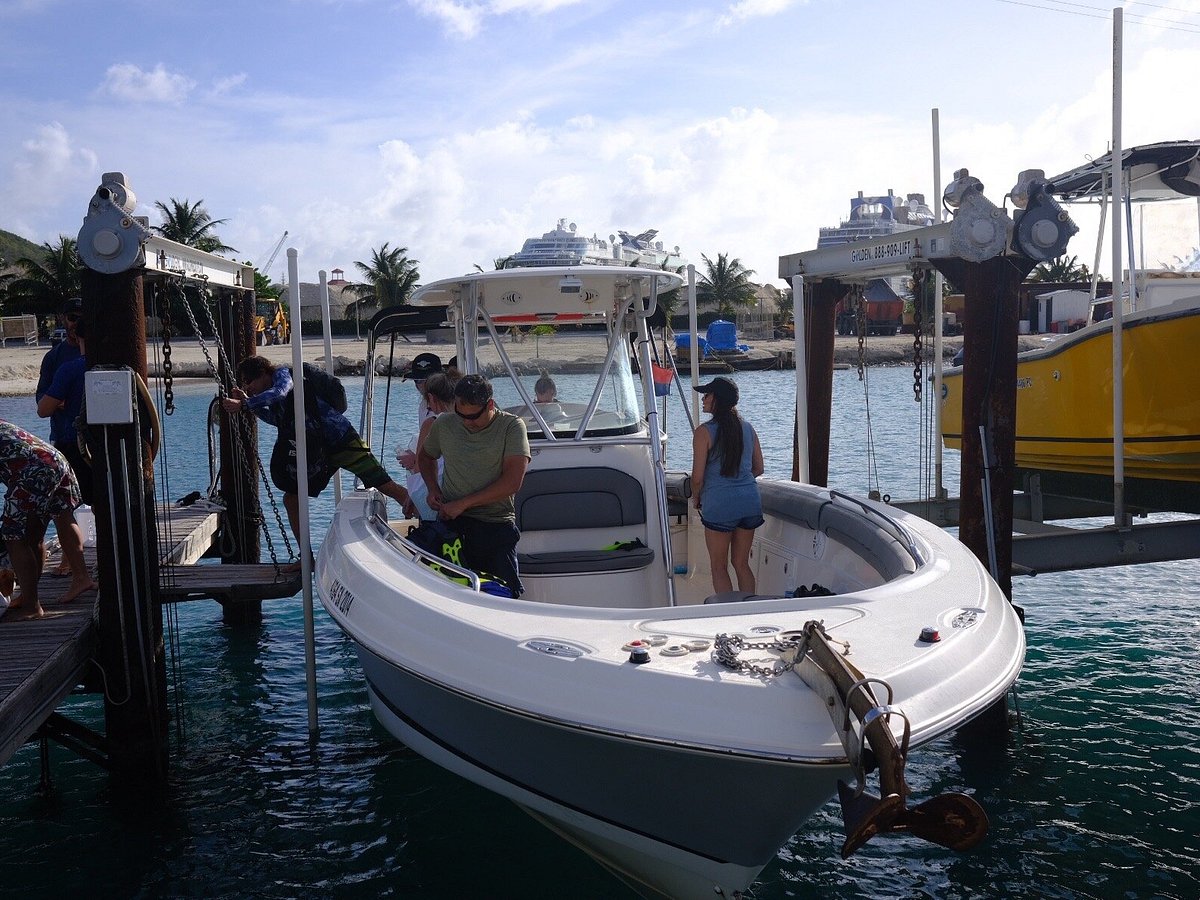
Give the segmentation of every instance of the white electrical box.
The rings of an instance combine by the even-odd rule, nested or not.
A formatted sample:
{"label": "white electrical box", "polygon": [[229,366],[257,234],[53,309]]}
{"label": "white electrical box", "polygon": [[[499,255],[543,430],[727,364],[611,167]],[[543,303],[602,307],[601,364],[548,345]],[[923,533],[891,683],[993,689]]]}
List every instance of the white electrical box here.
{"label": "white electrical box", "polygon": [[124,370],[90,370],[85,373],[86,418],[89,425],[126,424],[133,424],[133,370]]}

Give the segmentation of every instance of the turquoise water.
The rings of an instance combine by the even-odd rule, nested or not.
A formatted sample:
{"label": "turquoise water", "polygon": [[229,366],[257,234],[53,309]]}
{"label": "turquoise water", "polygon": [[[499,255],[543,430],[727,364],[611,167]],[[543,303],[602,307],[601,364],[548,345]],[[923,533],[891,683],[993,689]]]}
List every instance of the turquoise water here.
{"label": "turquoise water", "polygon": [[[268,601],[261,628],[225,627],[215,602],[179,605],[178,680],[170,689],[181,710],[182,737],[173,736],[171,783],[164,798],[128,797],[100,770],[52,744],[52,792],[40,792],[37,747],[25,747],[0,773],[0,896],[22,897],[85,893],[94,897],[444,897],[607,898],[633,896],[594,863],[506,802],[433,766],[395,741],[373,721],[352,649],[318,606],[316,623],[321,735],[312,745],[307,735],[300,600]],[[828,806],[788,843],[753,892],[761,900],[794,897],[1195,897],[1200,876],[1200,728],[1195,713],[1200,694],[1200,632],[1194,620],[1200,562],[1183,562],[1016,580],[1016,600],[1026,608],[1029,651],[1019,686],[1022,723],[1006,741],[950,739],[914,752],[907,774],[917,799],[946,789],[971,791],[991,815],[989,839],[971,854],[957,855],[907,839],[877,839],[849,861],[840,860],[841,824],[837,804]],[[912,371],[878,368],[870,373],[870,407],[879,489],[898,498],[918,495],[922,462],[920,408],[912,399]],[[790,372],[739,374],[743,412],[761,432],[769,476],[789,475],[792,424]],[[857,493],[876,486],[868,461],[864,390],[853,371],[836,374],[831,481]],[[208,481],[202,419],[211,391],[195,384],[176,391],[180,410],[166,422],[172,496],[180,496]],[[393,406],[387,460],[414,418],[407,384]],[[46,433],[27,399],[0,398],[0,416]],[[96,697],[68,700],[65,713],[99,725]],[[314,530],[322,534],[332,513],[331,490],[313,506]],[[711,809],[690,797],[680,814],[737,816],[737,809]],[[671,467],[687,468],[687,441],[675,440]],[[677,404],[667,414],[675,435],[683,418]],[[637,774],[630,772],[629,793],[637,799]],[[12,639],[0,622],[0,640]]]}

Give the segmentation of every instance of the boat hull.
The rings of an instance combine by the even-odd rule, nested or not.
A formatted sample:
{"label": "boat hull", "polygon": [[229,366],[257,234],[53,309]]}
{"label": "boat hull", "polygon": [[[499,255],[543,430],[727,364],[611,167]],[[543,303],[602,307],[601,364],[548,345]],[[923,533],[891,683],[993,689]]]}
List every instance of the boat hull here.
{"label": "boat hull", "polygon": [[[836,791],[836,780],[854,777],[845,765],[762,759],[643,739],[555,722],[492,704],[415,674],[357,644],[374,714],[393,735],[432,761],[519,804],[626,879],[665,896],[709,898],[717,887],[729,894],[747,887],[803,822]],[[649,802],[648,797],[673,798],[673,802]]]}
{"label": "boat hull", "polygon": [[[765,522],[752,555],[764,596],[697,596],[679,573],[681,605],[655,601],[646,593],[601,606],[574,605],[591,576],[564,576],[519,602],[455,585],[407,555],[370,496],[359,491],[342,500],[317,560],[317,586],[326,610],[357,646],[375,714],[388,730],[430,761],[516,802],[645,893],[675,897],[731,896],[747,888],[806,819],[835,793],[838,778],[854,780],[825,699],[794,672],[769,679],[727,669],[710,652],[717,634],[788,635],[814,619],[854,647],[853,664],[890,683],[911,727],[912,747],[940,738],[1000,700],[1019,673],[1025,647],[1018,619],[1001,592],[969,551],[929,523],[793,483],[762,482]],[[630,662],[629,640],[656,637],[661,646],[644,666]],[[799,577],[838,588],[835,596],[794,596]],[[747,650],[754,661],[772,667],[778,658],[767,643]],[[921,643],[915,636],[929,624],[942,630],[939,644]]]}
{"label": "boat hull", "polygon": [[[1018,356],[1016,460],[1018,468],[1111,476],[1113,469],[1113,398],[1111,322],[1102,322],[1066,337],[1052,346]],[[1194,347],[1200,346],[1200,307],[1173,311],[1168,309],[1129,320],[1123,331],[1125,415],[1124,428],[1125,474],[1132,478],[1187,482],[1200,481],[1200,393],[1196,389],[1200,366]],[[943,439],[947,447],[961,449],[962,419],[962,368],[944,371]]]}

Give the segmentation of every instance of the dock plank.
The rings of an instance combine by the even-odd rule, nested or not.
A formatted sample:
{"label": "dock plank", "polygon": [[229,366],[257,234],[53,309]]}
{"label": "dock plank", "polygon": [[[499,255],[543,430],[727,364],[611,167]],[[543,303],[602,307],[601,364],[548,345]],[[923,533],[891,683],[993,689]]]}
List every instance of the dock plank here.
{"label": "dock plank", "polygon": [[46,575],[38,584],[46,616],[38,620],[0,622],[0,766],[19,749],[72,690],[83,674],[95,650],[98,633],[96,618],[97,594],[92,590],[68,603],[59,603],[55,596],[65,589],[68,579]]}
{"label": "dock plank", "polygon": [[[66,605],[56,599],[65,591],[70,579],[55,575],[61,553],[53,552],[37,587],[46,616],[40,620],[0,621],[0,765],[5,764],[30,737],[78,683],[94,653],[98,638],[96,591],[87,592]],[[189,569],[211,569],[220,573],[222,566],[193,566],[211,546],[220,524],[219,512],[211,508],[163,506],[158,509],[158,535],[165,582],[186,583]],[[256,579],[250,572],[223,579],[227,585],[241,585],[244,592]],[[88,566],[94,571],[97,561],[95,548],[84,548]],[[274,585],[274,566],[266,566],[271,575],[270,589],[283,591],[287,584]],[[205,573],[201,579],[211,583],[217,576]],[[256,577],[260,582],[268,580],[261,573]],[[297,587],[277,597],[294,594]]]}

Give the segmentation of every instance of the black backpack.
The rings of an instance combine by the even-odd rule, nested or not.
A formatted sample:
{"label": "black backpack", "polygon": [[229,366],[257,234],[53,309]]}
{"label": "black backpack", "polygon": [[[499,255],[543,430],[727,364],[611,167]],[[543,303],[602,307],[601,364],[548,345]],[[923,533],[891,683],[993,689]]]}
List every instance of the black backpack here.
{"label": "black backpack", "polygon": [[306,396],[318,398],[340,413],[345,413],[348,407],[347,398],[344,386],[338,378],[319,367],[308,363],[303,363],[303,370]]}

